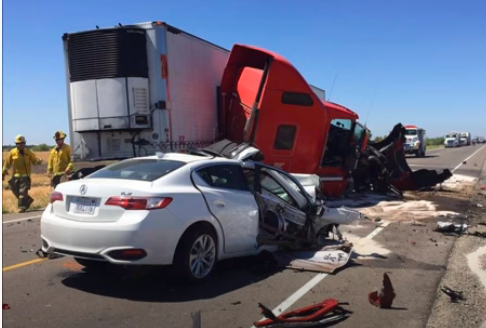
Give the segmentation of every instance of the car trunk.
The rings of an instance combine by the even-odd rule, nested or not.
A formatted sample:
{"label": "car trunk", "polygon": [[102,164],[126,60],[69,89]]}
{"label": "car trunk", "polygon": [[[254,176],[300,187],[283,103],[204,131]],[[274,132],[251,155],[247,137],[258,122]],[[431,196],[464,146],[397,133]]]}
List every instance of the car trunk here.
{"label": "car trunk", "polygon": [[151,185],[151,182],[127,180],[107,179],[87,179],[60,185],[56,190],[63,194],[63,200],[54,202],[52,208],[55,215],[62,218],[70,220],[88,222],[114,222],[120,219],[126,210],[118,206],[105,205],[107,201],[110,197],[131,196],[145,196],[148,194],[142,190],[147,190]]}

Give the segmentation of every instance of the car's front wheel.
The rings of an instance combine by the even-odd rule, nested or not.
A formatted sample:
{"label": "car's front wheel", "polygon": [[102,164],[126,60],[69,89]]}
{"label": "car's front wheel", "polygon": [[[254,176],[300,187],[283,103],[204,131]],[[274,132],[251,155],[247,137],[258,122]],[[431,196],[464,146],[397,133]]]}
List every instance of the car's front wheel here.
{"label": "car's front wheel", "polygon": [[206,227],[199,227],[188,231],[184,234],[178,246],[174,259],[174,263],[179,273],[185,278],[191,282],[198,283],[207,280],[211,275],[214,270],[217,258],[217,247],[215,234],[212,230]]}

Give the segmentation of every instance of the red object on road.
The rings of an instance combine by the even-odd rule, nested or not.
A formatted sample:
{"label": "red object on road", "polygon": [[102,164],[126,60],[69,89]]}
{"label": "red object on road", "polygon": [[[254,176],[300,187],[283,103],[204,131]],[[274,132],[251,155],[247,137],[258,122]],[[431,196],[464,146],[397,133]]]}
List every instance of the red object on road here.
{"label": "red object on road", "polygon": [[339,304],[337,300],[333,299],[327,299],[323,301],[323,302],[305,307],[292,311],[284,313],[276,317],[271,311],[261,304],[258,304],[262,310],[262,313],[269,319],[262,321],[256,322],[254,323],[255,327],[264,327],[278,323],[294,323],[317,322],[324,316],[339,309]]}
{"label": "red object on road", "polygon": [[4,303],[2,305],[2,309],[5,310],[9,310],[10,308],[10,306],[8,304]]}
{"label": "red object on road", "polygon": [[383,283],[383,287],[380,293],[376,291],[369,293],[368,297],[371,304],[376,306],[380,308],[391,308],[394,299],[396,295],[392,286],[391,281],[387,273],[384,273]]}

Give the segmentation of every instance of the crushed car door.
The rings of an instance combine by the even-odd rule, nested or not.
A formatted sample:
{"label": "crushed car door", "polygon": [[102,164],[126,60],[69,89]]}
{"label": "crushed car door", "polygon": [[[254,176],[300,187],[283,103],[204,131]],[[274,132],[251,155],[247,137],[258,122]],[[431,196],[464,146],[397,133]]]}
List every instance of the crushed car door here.
{"label": "crushed car door", "polygon": [[256,172],[248,169],[245,173],[250,183],[255,180],[255,176],[259,177],[258,182],[254,184],[256,187],[255,191],[260,202],[261,210],[263,217],[264,223],[269,224],[274,228],[282,231],[286,231],[286,226],[291,223],[302,226],[306,223],[307,218],[306,214],[301,209],[302,202],[291,190],[292,187],[287,185],[283,179],[277,177],[278,172],[257,166]]}
{"label": "crushed car door", "polygon": [[215,165],[206,166],[198,169],[192,173],[192,178],[196,186],[202,193],[209,209],[213,215],[220,223],[224,233],[224,249],[226,253],[246,252],[254,250],[256,246],[256,239],[258,232],[258,206],[254,196],[248,187],[241,166],[237,165],[230,165],[226,164],[222,165],[215,164]]}

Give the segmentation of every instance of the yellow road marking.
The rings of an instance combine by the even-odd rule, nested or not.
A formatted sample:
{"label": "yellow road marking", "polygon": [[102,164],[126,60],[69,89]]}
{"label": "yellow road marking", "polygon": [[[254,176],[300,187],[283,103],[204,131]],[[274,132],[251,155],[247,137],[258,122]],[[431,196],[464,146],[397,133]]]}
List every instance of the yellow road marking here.
{"label": "yellow road marking", "polygon": [[36,263],[41,262],[47,260],[47,258],[37,258],[39,259],[34,259],[29,261],[23,262],[13,265],[1,268],[3,272],[8,271],[25,266]]}

